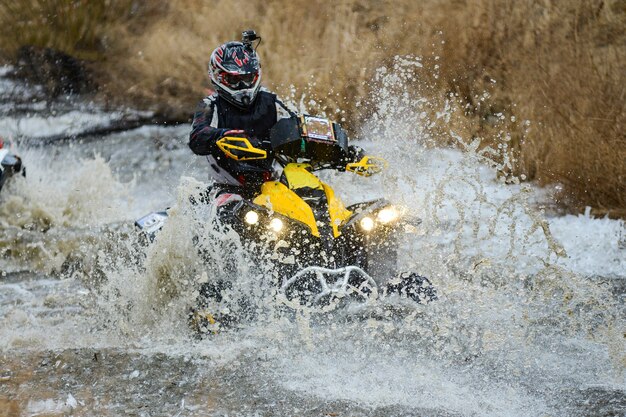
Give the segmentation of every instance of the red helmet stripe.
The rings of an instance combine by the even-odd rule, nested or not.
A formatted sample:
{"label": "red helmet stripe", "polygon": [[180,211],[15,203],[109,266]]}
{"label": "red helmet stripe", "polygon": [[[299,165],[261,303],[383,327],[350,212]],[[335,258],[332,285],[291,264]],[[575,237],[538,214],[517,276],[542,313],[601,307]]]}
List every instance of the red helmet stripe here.
{"label": "red helmet stripe", "polygon": [[242,67],[243,63],[241,59],[237,57],[236,51],[233,50],[232,57],[237,65],[237,66]]}

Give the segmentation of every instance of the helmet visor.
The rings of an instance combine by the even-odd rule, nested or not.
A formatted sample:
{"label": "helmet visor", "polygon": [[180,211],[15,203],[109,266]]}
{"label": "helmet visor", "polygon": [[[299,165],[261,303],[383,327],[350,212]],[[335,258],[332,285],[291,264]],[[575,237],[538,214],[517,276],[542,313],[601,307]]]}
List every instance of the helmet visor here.
{"label": "helmet visor", "polygon": [[238,74],[234,73],[222,72],[222,81],[229,87],[236,90],[242,89],[246,89],[252,87],[256,81],[258,77],[258,72],[246,74]]}

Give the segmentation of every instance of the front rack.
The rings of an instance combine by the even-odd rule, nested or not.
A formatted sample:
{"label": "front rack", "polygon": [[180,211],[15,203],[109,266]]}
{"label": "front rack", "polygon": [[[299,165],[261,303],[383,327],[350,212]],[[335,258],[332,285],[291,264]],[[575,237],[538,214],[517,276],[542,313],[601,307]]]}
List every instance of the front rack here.
{"label": "front rack", "polygon": [[[286,305],[295,309],[299,309],[303,307],[302,303],[295,299],[289,299],[287,295],[288,290],[302,280],[310,279],[309,277],[314,274],[321,287],[321,291],[314,296],[310,304],[320,306],[322,311],[330,311],[336,307],[336,303],[329,302],[327,305],[321,305],[321,301],[327,297],[332,301],[332,299],[342,299],[348,296],[356,295],[368,300],[374,300],[378,298],[378,286],[373,278],[366,272],[362,269],[356,266],[349,266],[333,269],[316,266],[310,266],[303,269],[290,278],[285,281],[280,288],[279,295],[280,300]],[[356,286],[350,283],[350,279],[353,274],[362,278],[360,286]],[[329,276],[334,277],[343,275],[343,276],[329,283],[326,277]]]}

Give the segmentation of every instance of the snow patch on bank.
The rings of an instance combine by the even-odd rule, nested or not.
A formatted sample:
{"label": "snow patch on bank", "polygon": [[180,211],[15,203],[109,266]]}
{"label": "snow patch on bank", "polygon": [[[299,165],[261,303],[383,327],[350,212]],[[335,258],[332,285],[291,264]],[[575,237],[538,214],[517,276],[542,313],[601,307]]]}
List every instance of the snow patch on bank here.
{"label": "snow patch on bank", "polygon": [[67,101],[50,99],[44,95],[41,86],[28,84],[24,81],[7,78],[15,69],[10,66],[0,66],[0,112],[6,114],[0,121],[0,136],[8,136],[34,138],[69,137],[101,129],[106,129],[122,121],[145,119],[151,117],[154,113],[127,109],[109,111],[102,109],[99,105],[75,98],[70,110]]}
{"label": "snow patch on bank", "polygon": [[17,137],[43,138],[57,136],[61,135],[69,137],[97,129],[105,129],[112,126],[121,121],[128,120],[134,120],[140,117],[148,117],[152,114],[148,112],[124,111],[104,112],[96,110],[94,111],[73,110],[62,114],[46,116],[34,115],[15,117],[6,117],[0,120],[0,132]]}
{"label": "snow patch on bank", "polygon": [[0,131],[18,137],[45,137],[54,136],[62,134],[69,136],[91,129],[98,127],[106,127],[110,126],[115,122],[123,119],[124,115],[120,112],[106,113],[87,113],[80,111],[70,111],[70,112],[54,116],[42,116],[36,115],[21,117],[6,117],[0,120]]}

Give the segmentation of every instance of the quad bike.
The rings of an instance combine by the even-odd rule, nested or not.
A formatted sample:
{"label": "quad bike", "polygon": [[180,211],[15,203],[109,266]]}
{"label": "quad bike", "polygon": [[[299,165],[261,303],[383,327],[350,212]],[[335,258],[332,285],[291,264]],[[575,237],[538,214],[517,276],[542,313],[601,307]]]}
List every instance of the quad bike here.
{"label": "quad bike", "polygon": [[[348,151],[348,138],[339,125],[323,118],[300,116],[280,120],[271,131],[271,155],[265,150],[254,146],[246,137],[224,137],[216,143],[229,160],[238,162],[265,161],[270,157],[281,166],[282,172],[278,179],[262,182],[253,194],[247,195],[224,188],[213,192],[209,203],[215,205],[218,219],[236,231],[242,241],[254,243],[257,248],[253,252],[266,261],[268,251],[272,252],[280,301],[289,307],[314,306],[325,312],[337,307],[337,300],[367,300],[389,294],[397,294],[419,303],[436,300],[436,292],[429,280],[414,273],[397,273],[397,235],[408,219],[407,213],[383,198],[347,206],[336,196],[332,187],[319,179],[314,173],[319,170],[340,168],[366,177],[381,171],[387,165],[383,159],[364,156],[357,162],[345,163],[343,157]],[[221,283],[206,283],[200,290],[199,308],[194,311],[195,317],[212,323],[215,317],[199,312],[204,307],[208,307],[211,299],[220,299]],[[167,211],[152,213],[137,220],[136,226],[152,240],[167,220]]]}
{"label": "quad bike", "polygon": [[2,138],[0,138],[0,191],[8,179],[14,175],[20,173],[25,176],[25,169],[23,166],[21,158],[13,152],[10,145],[4,142]]}

